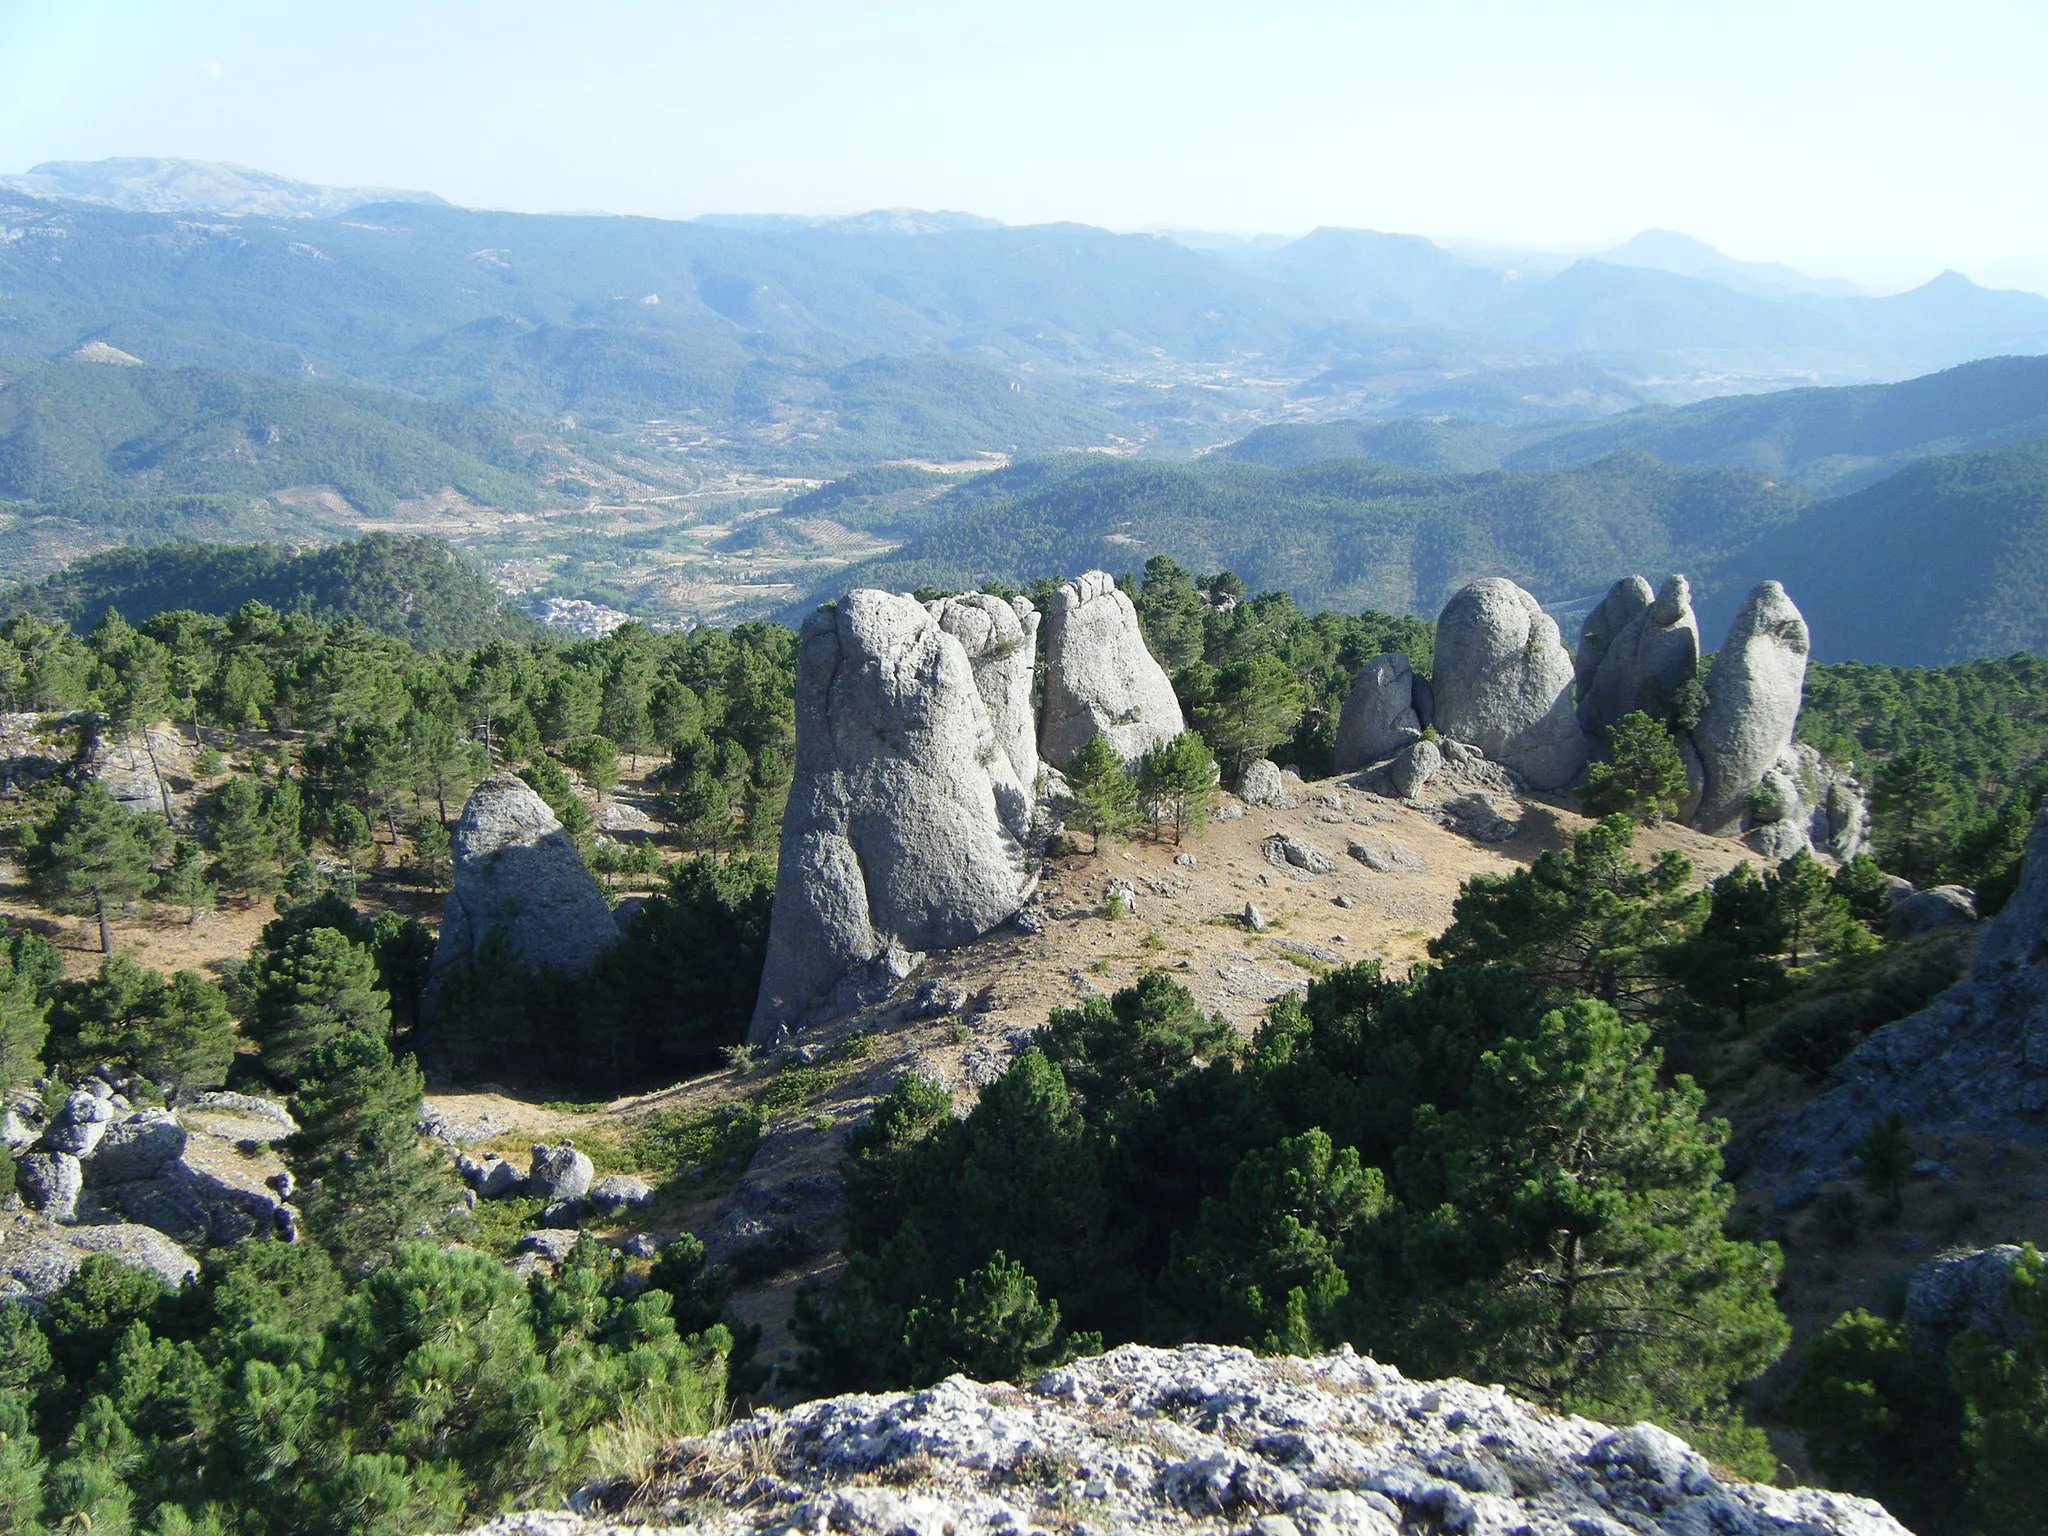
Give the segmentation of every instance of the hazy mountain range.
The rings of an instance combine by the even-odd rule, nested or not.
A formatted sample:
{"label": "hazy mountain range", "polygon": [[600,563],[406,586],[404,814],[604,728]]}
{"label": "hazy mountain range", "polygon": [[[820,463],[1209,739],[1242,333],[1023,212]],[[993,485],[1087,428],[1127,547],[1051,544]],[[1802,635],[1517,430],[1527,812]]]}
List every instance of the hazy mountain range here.
{"label": "hazy mountain range", "polygon": [[[1691,573],[1710,629],[1762,575],[1793,582],[1825,657],[1934,662],[2048,641],[2048,357],[2048,297],[1983,288],[1952,272],[1908,293],[1878,298],[1654,230],[1596,257],[1543,266],[1457,252],[1416,236],[1328,228],[1291,241],[1118,234],[1073,224],[1011,229],[967,214],[888,210],[847,218],[638,219],[475,211],[174,161],[43,167],[0,192],[0,563],[44,570],[79,550],[167,537],[314,538],[445,488],[506,512],[581,504],[584,466],[652,452],[666,465],[848,478],[752,523],[721,547],[736,555],[845,537],[853,567],[827,559],[801,582],[820,597],[853,581],[956,586],[1098,565],[1134,570],[1153,552],[1292,591],[1306,604],[1434,611],[1450,588],[1483,573],[1521,580],[1569,620],[1624,570]],[[893,466],[992,455],[1017,461],[962,482]]]}

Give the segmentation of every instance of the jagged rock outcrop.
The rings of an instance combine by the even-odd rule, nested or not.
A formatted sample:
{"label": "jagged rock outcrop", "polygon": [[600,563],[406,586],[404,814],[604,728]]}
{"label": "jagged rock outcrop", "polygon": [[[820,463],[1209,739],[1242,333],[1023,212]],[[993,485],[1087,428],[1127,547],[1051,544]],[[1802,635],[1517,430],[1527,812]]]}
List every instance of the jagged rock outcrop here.
{"label": "jagged rock outcrop", "polygon": [[1691,734],[1704,771],[1703,796],[1689,823],[1716,835],[1735,835],[1752,826],[1751,799],[1791,744],[1800,706],[1810,639],[1803,617],[1777,581],[1765,581],[1752,590],[1736,616],[1717,656],[1708,684],[1709,703]]}
{"label": "jagged rock outcrop", "polygon": [[587,969],[601,951],[618,938],[618,929],[597,883],[550,808],[526,783],[508,773],[486,778],[471,794],[453,835],[453,875],[426,992],[431,1003],[451,966],[474,958],[493,929],[502,931],[513,953],[527,966],[576,976]]}
{"label": "jagged rock outcrop", "polygon": [[1528,592],[1502,578],[1487,578],[1464,587],[1449,600],[1438,621],[1433,675],[1435,726],[1442,735],[1466,741],[1540,790],[1567,786],[1586,766],[1587,742],[1577,720],[1573,697],[1574,670],[1555,623]]}
{"label": "jagged rock outcrop", "polygon": [[1105,736],[1127,762],[1134,762],[1152,747],[1180,733],[1186,726],[1167,674],[1147,648],[1133,603],[1106,572],[1092,571],[1062,585],[1053,597],[1046,624],[1046,660],[1043,714],[1039,729],[1039,756],[1063,771],[1081,746],[1094,736]]}
{"label": "jagged rock outcrop", "polygon": [[1599,743],[1610,724],[1639,710],[1661,719],[1667,714],[1678,690],[1696,674],[1700,652],[1698,625],[1691,606],[1689,585],[1683,575],[1672,575],[1652,597],[1647,581],[1636,575],[1616,584],[1585,624],[1575,665],[1579,725],[1591,742]]}
{"label": "jagged rock outcrop", "polygon": [[1908,1284],[1901,1319],[1909,1340],[1938,1359],[1947,1359],[1950,1343],[1972,1328],[1994,1343],[2008,1347],[2017,1343],[2027,1330],[2018,1309],[2012,1304],[2010,1281],[2024,1251],[2018,1245],[2004,1244],[1983,1249],[1945,1253],[1916,1268]]}
{"label": "jagged rock outcrop", "polygon": [[0,1300],[15,1299],[44,1300],[57,1291],[90,1254],[106,1254],[151,1271],[175,1287],[198,1272],[196,1259],[165,1235],[147,1226],[124,1224],[65,1226],[35,1212],[0,1213]]}
{"label": "jagged rock outcrop", "polygon": [[959,641],[965,651],[997,744],[1009,759],[1014,776],[1028,797],[1014,826],[1021,837],[1029,824],[1030,800],[1039,776],[1037,726],[1033,706],[1033,689],[1041,615],[1022,595],[1007,601],[981,592],[950,597],[929,605],[942,630]]}
{"label": "jagged rock outcrop", "polygon": [[997,739],[965,647],[913,598],[862,589],[813,614],[800,630],[796,695],[796,765],[783,827],[771,935],[749,1040],[768,1045],[877,966],[890,972],[878,982],[908,974],[919,951],[960,945],[994,928],[1018,910],[1035,882],[1035,862],[1005,807],[1029,796]]}
{"label": "jagged rock outcrop", "polygon": [[1619,1429],[1529,1405],[1502,1389],[1457,1381],[1415,1381],[1346,1349],[1312,1358],[1258,1358],[1244,1350],[1196,1344],[1173,1350],[1131,1346],[1047,1372],[1028,1385],[981,1384],[956,1375],[925,1391],[826,1398],[783,1411],[765,1411],[675,1448],[652,1483],[586,1490],[571,1501],[590,1514],[507,1515],[481,1528],[488,1536],[599,1536],[607,1503],[634,1498],[635,1530],[716,1536],[826,1530],[853,1536],[976,1536],[1066,1529],[1153,1535],[1232,1532],[1266,1536],[1401,1536],[1402,1532],[1529,1533],[1533,1536],[1701,1536],[1907,1536],[1876,1502],[1815,1489],[1781,1489],[1734,1479],[1670,1433],[1645,1423]]}
{"label": "jagged rock outcrop", "polygon": [[198,748],[168,722],[116,733],[96,720],[89,726],[86,747],[77,769],[83,776],[99,779],[113,797],[134,811],[155,813],[179,821],[192,804],[195,778],[190,760]]}
{"label": "jagged rock outcrop", "polygon": [[295,1127],[282,1106],[238,1094],[208,1094],[181,1108],[134,1108],[97,1078],[88,1078],[44,1131],[38,1150],[20,1158],[24,1203],[54,1221],[96,1224],[118,1221],[149,1227],[189,1247],[218,1246],[288,1228],[293,1218],[275,1181],[283,1166],[267,1149]]}
{"label": "jagged rock outcrop", "polygon": [[1421,737],[1425,722],[1416,706],[1416,678],[1408,657],[1399,651],[1373,657],[1360,668],[1342,707],[1334,748],[1334,768],[1337,773],[1353,772],[1386,758]]}
{"label": "jagged rock outcrop", "polygon": [[1769,1186],[1790,1178],[1811,1187],[1844,1173],[1853,1147],[1883,1116],[1897,1111],[1911,1131],[1938,1127],[2002,1142],[2048,1143],[2048,810],[2032,827],[2019,887],[1996,917],[1984,926],[1970,973],[1921,1011],[1875,1030],[1837,1065],[1822,1092],[1798,1110],[1731,1148],[1730,1167],[1746,1181]]}

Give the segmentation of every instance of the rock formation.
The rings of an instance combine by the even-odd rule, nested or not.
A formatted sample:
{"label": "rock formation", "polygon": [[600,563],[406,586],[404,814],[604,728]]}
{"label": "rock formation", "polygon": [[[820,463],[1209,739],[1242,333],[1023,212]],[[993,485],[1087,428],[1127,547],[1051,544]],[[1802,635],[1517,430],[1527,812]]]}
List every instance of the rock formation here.
{"label": "rock formation", "polygon": [[910,1532],[975,1536],[1080,1528],[1147,1535],[1240,1532],[1261,1536],[1398,1536],[1404,1532],[1773,1536],[1907,1536],[1876,1502],[1821,1490],[1749,1484],[1717,1468],[1676,1436],[1644,1422],[1620,1429],[1530,1405],[1500,1389],[1457,1381],[1413,1381],[1346,1348],[1319,1357],[1258,1359],[1245,1350],[1198,1344],[1167,1350],[1133,1345],[1047,1372],[1028,1384],[981,1384],[956,1375],[925,1391],[825,1398],[784,1411],[766,1410],[668,1452],[652,1482],[586,1490],[571,1501],[587,1514],[503,1515],[478,1536],[595,1536],[617,1529],[600,1512],[630,1497],[647,1533],[829,1531],[868,1536]]}
{"label": "rock formation", "polygon": [[1008,756],[1016,781],[1030,791],[1038,776],[1037,729],[1033,706],[1033,685],[1041,614],[1021,595],[1007,601],[981,592],[949,597],[928,606],[942,629],[962,643],[999,748]]}
{"label": "rock formation", "polygon": [[1871,1032],[1833,1071],[1827,1088],[1802,1108],[1731,1150],[1731,1170],[1768,1183],[1791,1177],[1811,1186],[1844,1173],[1853,1147],[1877,1121],[1896,1110],[1911,1130],[1931,1128],[1983,1138],[1987,1142],[2048,1142],[2048,810],[2033,824],[2019,886],[2002,910],[1984,927],[1970,973],[1921,1011]]}
{"label": "rock formation", "polygon": [[1752,590],[1730,627],[1708,682],[1709,703],[1691,735],[1705,776],[1701,801],[1689,822],[1702,830],[1719,835],[1736,835],[1754,823],[1751,799],[1791,745],[1801,701],[1809,641],[1807,625],[1779,583],[1767,580]]}
{"label": "rock formation", "polygon": [[497,774],[480,783],[470,797],[453,835],[453,875],[426,993],[431,1001],[451,965],[474,958],[492,930],[502,930],[514,954],[529,967],[551,969],[570,976],[582,973],[619,933],[598,885],[550,808],[526,783],[510,774]]}
{"label": "rock formation", "polygon": [[1416,678],[1406,654],[1392,651],[1370,659],[1361,667],[1343,704],[1334,747],[1334,768],[1339,773],[1353,772],[1388,757],[1420,737],[1424,726],[1430,724],[1416,708]]}
{"label": "rock formation", "polygon": [[1447,604],[1438,621],[1433,677],[1435,726],[1441,734],[1469,743],[1540,790],[1561,788],[1575,779],[1587,762],[1587,742],[1576,717],[1572,694],[1575,671],[1554,623],[1530,594],[1505,579],[1487,578],[1462,588]]}
{"label": "rock formation", "polygon": [[1635,575],[1617,583],[1586,622],[1575,662],[1578,696],[1577,719],[1591,743],[1600,743],[1608,726],[1636,710],[1663,719],[1680,687],[1696,674],[1700,652],[1698,626],[1691,607],[1689,585],[1683,575],[1672,575],[1652,598],[1646,581]]}
{"label": "rock formation", "polygon": [[909,954],[966,943],[1012,916],[1034,884],[1035,863],[1003,808],[1029,798],[996,734],[966,649],[924,607],[907,597],[862,589],[812,615],[800,630],[796,691],[797,763],[783,826],[772,929],[750,1040],[769,1045],[831,997],[836,987],[876,964],[907,974]]}
{"label": "rock formation", "polygon": [[1039,734],[1040,757],[1063,771],[1083,744],[1093,736],[1105,736],[1127,762],[1134,762],[1153,746],[1182,732],[1185,722],[1166,673],[1146,647],[1133,603],[1106,572],[1092,571],[1061,586],[1052,600],[1046,631],[1045,695]]}
{"label": "rock formation", "polygon": [[177,1286],[198,1272],[197,1260],[165,1235],[149,1227],[129,1224],[61,1226],[42,1214],[24,1212],[0,1213],[0,1300],[25,1299],[38,1303],[58,1291],[90,1254],[106,1254],[154,1272],[169,1285]]}

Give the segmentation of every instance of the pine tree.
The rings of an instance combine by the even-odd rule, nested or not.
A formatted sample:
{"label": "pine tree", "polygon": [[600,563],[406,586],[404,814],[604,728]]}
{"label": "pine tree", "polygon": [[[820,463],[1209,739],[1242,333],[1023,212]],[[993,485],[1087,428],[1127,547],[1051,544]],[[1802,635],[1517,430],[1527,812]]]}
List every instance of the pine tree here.
{"label": "pine tree", "polygon": [[96,914],[102,954],[112,953],[109,911],[127,906],[150,892],[156,882],[150,866],[166,831],[160,818],[128,812],[98,780],[88,779],[71,792],[50,819],[36,827],[27,860],[38,898],[59,912]]}
{"label": "pine tree", "polygon": [[388,1260],[402,1243],[447,1224],[459,1198],[453,1174],[443,1159],[421,1153],[416,1123],[425,1086],[413,1059],[395,1060],[381,1035],[350,1029],[308,1051],[289,1107],[299,1128],[284,1144],[285,1157],[301,1192],[298,1197],[311,1233],[345,1272],[357,1272]]}
{"label": "pine tree", "polygon": [[1708,902],[1691,888],[1692,865],[1678,852],[1667,849],[1646,869],[1630,856],[1636,828],[1628,817],[1613,814],[1576,834],[1570,849],[1544,851],[1527,867],[1502,876],[1475,875],[1465,883],[1453,908],[1454,924],[1428,944],[1430,955],[1440,961],[1503,965],[1523,977],[1555,1003],[1590,995],[1634,1017],[1665,1007],[1671,981],[1668,964],[1674,945],[1689,935]]}
{"label": "pine tree", "polygon": [[170,865],[158,878],[156,893],[158,899],[185,910],[189,926],[195,926],[201,914],[213,911],[217,903],[216,888],[207,873],[204,852],[193,842],[181,838],[176,844]]}
{"label": "pine tree", "polygon": [[1941,866],[1956,819],[1958,793],[1952,774],[1933,748],[1921,746],[1906,751],[1878,768],[1871,795],[1871,832],[1881,860],[1887,868],[1920,886],[1932,880]]}
{"label": "pine tree", "polygon": [[452,841],[449,831],[437,816],[428,815],[419,817],[410,828],[412,851],[408,866],[415,880],[427,890],[444,889],[452,874]]}
{"label": "pine tree", "polygon": [[1105,737],[1094,736],[1076,752],[1067,769],[1067,779],[1076,804],[1067,819],[1093,836],[1094,852],[1099,855],[1104,849],[1104,839],[1122,836],[1138,820],[1137,787],[1121,758]]}
{"label": "pine tree", "polygon": [[333,928],[317,927],[294,934],[280,953],[257,963],[249,1025],[258,1042],[266,1069],[287,1082],[299,1076],[311,1052],[340,1034],[361,1031],[383,1039],[390,1030],[389,997],[378,986],[377,964],[369,950]]}
{"label": "pine tree", "polygon": [[1646,825],[1655,826],[1676,813],[1689,788],[1684,761],[1665,725],[1644,712],[1634,712],[1611,724],[1606,732],[1604,757],[1588,769],[1585,803],[1590,815],[1625,814]]}
{"label": "pine tree", "polygon": [[1205,828],[1218,776],[1216,760],[1199,733],[1185,730],[1145,755],[1139,777],[1144,794],[1171,815],[1177,845],[1181,842],[1184,830],[1191,824],[1199,836]]}
{"label": "pine tree", "polygon": [[1832,874],[1806,849],[1802,849],[1764,878],[1774,913],[1783,931],[1786,963],[1796,971],[1804,961],[1867,952],[1879,947],[1875,935],[1857,918],[1847,899],[1836,891]]}
{"label": "pine tree", "polygon": [[1235,779],[1245,765],[1288,737],[1303,714],[1305,702],[1301,679],[1278,655],[1262,651],[1222,668],[1214,677],[1206,698],[1194,706],[1194,724]]}
{"label": "pine tree", "polygon": [[275,827],[265,814],[264,795],[254,778],[238,774],[214,791],[206,803],[205,816],[217,859],[212,875],[224,886],[253,896],[267,894],[276,889],[281,850]]}
{"label": "pine tree", "polygon": [[179,970],[158,988],[155,1016],[135,1057],[137,1066],[149,1078],[168,1087],[216,1087],[225,1082],[234,1059],[238,1038],[224,992],[193,970]]}
{"label": "pine tree", "polygon": [[5,953],[0,951],[0,1089],[30,1082],[43,1074],[42,1053],[48,1036],[48,1005],[33,974],[17,967]]}
{"label": "pine tree", "polygon": [[1788,984],[1780,956],[1785,948],[1785,921],[1772,892],[1746,861],[1711,883],[1709,909],[1699,931],[1682,942],[1673,954],[1673,968],[1697,1003],[1733,1009],[1740,1029],[1747,1030],[1751,1006],[1782,996]]}
{"label": "pine tree", "polygon": [[1546,1404],[1620,1422],[1647,1416],[1704,1439],[1722,1459],[1752,1469],[1772,1463],[1758,1433],[1743,1428],[1730,1395],[1780,1354],[1790,1333],[1771,1296],[1778,1252],[1723,1235],[1733,1190],[1720,1179],[1726,1123],[1700,1119],[1704,1095],[1686,1076],[1659,1086],[1660,1054],[1648,1046],[1649,1029],[1597,1002],[1579,1001],[1500,1041],[1481,1057],[1467,1107],[1422,1118],[1399,1163],[1400,1185],[1422,1197],[1367,1229],[1348,1311],[1356,1341],[1409,1368],[1500,1381]]}

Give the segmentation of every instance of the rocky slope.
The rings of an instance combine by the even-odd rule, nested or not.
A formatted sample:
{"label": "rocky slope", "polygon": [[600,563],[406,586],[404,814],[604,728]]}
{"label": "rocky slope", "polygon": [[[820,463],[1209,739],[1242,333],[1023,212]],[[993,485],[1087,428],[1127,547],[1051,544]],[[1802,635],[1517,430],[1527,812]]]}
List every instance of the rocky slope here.
{"label": "rocky slope", "polygon": [[1403,1532],[1552,1535],[1903,1536],[1904,1528],[1871,1501],[1812,1489],[1783,1490],[1741,1481],[1717,1469],[1678,1438],[1647,1423],[1618,1429],[1533,1406],[1500,1389],[1459,1381],[1417,1382],[1346,1349],[1321,1357],[1260,1359],[1241,1349],[1194,1345],[1170,1351],[1131,1345],[1054,1371],[1023,1387],[953,1378],[923,1392],[821,1399],[784,1412],[768,1411],[666,1451],[644,1482],[588,1488],[572,1502],[584,1512],[504,1516],[482,1529],[491,1536],[592,1536],[627,1529],[726,1535],[794,1531],[950,1536],[1041,1531],[1154,1533],[1249,1532],[1256,1536],[1396,1536]]}

